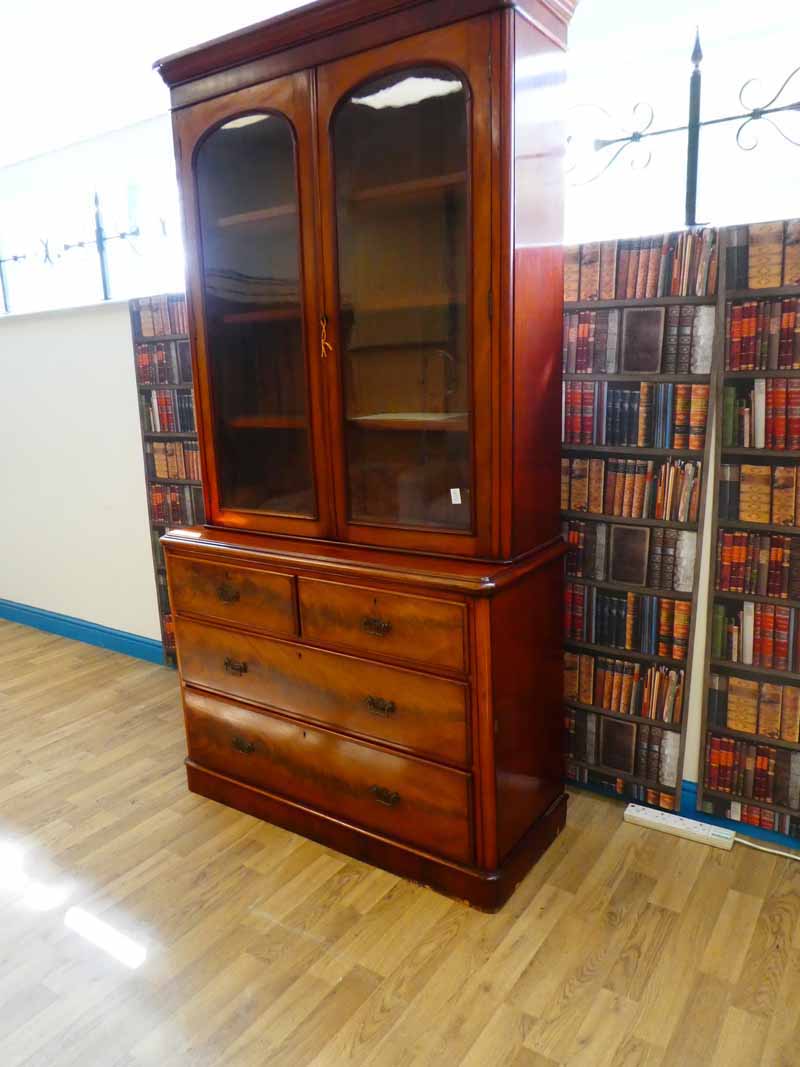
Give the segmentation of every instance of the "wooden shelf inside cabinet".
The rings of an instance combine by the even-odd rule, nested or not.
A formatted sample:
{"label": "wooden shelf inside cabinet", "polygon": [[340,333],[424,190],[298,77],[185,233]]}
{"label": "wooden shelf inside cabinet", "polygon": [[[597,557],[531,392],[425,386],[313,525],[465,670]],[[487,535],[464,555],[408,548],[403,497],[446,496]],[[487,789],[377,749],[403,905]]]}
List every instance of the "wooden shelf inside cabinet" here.
{"label": "wooden shelf inside cabinet", "polygon": [[639,374],[635,372],[594,372],[590,373],[576,372],[563,372],[562,379],[572,381],[600,381],[614,383],[634,382],[638,384],[642,382],[661,384],[709,384],[711,375],[705,374],[695,374],[687,373],[683,374],[673,373]]}
{"label": "wooden shelf inside cabinet", "polygon": [[416,200],[437,196],[452,190],[466,187],[467,175],[464,171],[401,182],[365,188],[352,191],[349,198],[354,203],[412,198]]}
{"label": "wooden shelf inside cabinet", "polygon": [[725,370],[723,373],[723,381],[728,381],[751,380],[755,378],[764,378],[768,379],[785,378],[789,379],[800,377],[800,369],[786,369],[741,370],[737,371]]}
{"label": "wooden shelf inside cabinet", "polygon": [[[766,800],[751,798],[738,794],[721,792],[704,786],[703,793],[705,797],[732,802],[737,802],[747,806],[755,806],[800,819],[800,809],[791,809]],[[746,828],[742,831],[746,834]],[[742,824],[745,828],[747,824]]]}
{"label": "wooden shelf inside cabinet", "polygon": [[712,734],[752,742],[750,743],[769,745],[789,749],[795,751],[800,751],[800,743],[792,742],[777,738],[773,738],[762,735],[733,730],[726,727],[719,727],[707,724],[707,732]]}
{"label": "wooden shelf inside cabinet", "polygon": [[735,520],[720,518],[718,520],[718,528],[766,533],[775,533],[790,536],[795,536],[800,535],[800,527],[777,524],[746,522],[739,520]]}
{"label": "wooden shelf inside cabinet", "polygon": [[590,445],[562,443],[562,452],[573,452],[600,455],[610,453],[633,456],[671,457],[677,459],[687,459],[702,460],[705,450],[674,449],[627,445]]}
{"label": "wooden shelf inside cabinet", "polygon": [[273,308],[242,312],[234,312],[223,315],[223,322],[227,324],[301,320],[301,312],[299,306],[284,308]]}
{"label": "wooden shelf inside cabinet", "polygon": [[655,726],[673,732],[681,732],[681,723],[671,723],[636,715],[620,713],[593,705],[589,705],[570,700],[564,700],[565,705],[572,709],[584,712],[594,713],[621,721],[632,722],[644,725]]}
{"label": "wooden shelf inside cabinet", "polygon": [[583,577],[579,577],[566,574],[565,581],[572,583],[590,586],[606,591],[617,593],[632,593],[664,597],[671,599],[691,601],[693,593],[636,585],[630,585]]}
{"label": "wooden shelf inside cabinet", "polygon": [[756,603],[794,608],[800,608],[800,600],[788,598],[779,598],[756,594],[727,591],[715,590],[713,596],[717,599],[721,599],[735,601],[751,601]]}
{"label": "wooden shelf inside cabinet", "polygon": [[601,774],[616,777],[626,782],[652,789],[656,791],[671,794],[676,792],[675,787],[663,785],[653,779],[642,777],[597,763],[594,764],[568,757],[567,762],[578,767]]}
{"label": "wooden shelf inside cabinet", "polygon": [[800,684],[800,673],[734,662],[723,659],[712,658],[710,662],[712,670],[718,670],[731,674],[739,674],[751,677],[761,678],[770,681]]}
{"label": "wooden shelf inside cabinet", "polygon": [[561,512],[562,517],[573,520],[585,520],[601,522],[612,524],[635,525],[649,527],[659,527],[682,530],[697,531],[697,522],[682,522],[675,520],[654,519],[622,516],[614,516],[603,514],[569,510]]}
{"label": "wooden shelf inside cabinet", "polygon": [[665,296],[659,297],[637,299],[633,298],[624,298],[609,300],[564,301],[564,311],[575,311],[601,309],[652,307],[666,307],[672,305],[683,305],[712,306],[716,304],[716,297],[680,296]]}
{"label": "wooden shelf inside cabinet", "polygon": [[225,425],[234,429],[290,429],[296,430],[305,429],[308,424],[305,416],[273,415],[239,415],[225,421]]}
{"label": "wooden shelf inside cabinet", "polygon": [[466,432],[469,428],[469,416],[467,412],[437,413],[416,412],[396,413],[391,412],[349,417],[346,422],[364,430],[427,431]]}
{"label": "wooden shelf inside cabinet", "polygon": [[686,661],[662,656],[655,654],[602,645],[570,638],[565,638],[564,643],[570,650],[592,652],[605,657],[623,659],[630,659],[648,663],[653,663],[677,669],[685,669]]}
{"label": "wooden shelf inside cabinet", "polygon": [[436,310],[462,308],[465,304],[464,296],[453,297],[448,294],[438,296],[434,294],[416,299],[410,298],[401,298],[379,301],[369,304],[348,307],[346,310],[360,315],[379,314],[396,312]]}
{"label": "wooden shelf inside cabinet", "polygon": [[217,220],[217,227],[226,228],[249,225],[253,223],[292,219],[297,216],[297,207],[295,203],[289,203],[267,208],[263,208],[222,217]]}

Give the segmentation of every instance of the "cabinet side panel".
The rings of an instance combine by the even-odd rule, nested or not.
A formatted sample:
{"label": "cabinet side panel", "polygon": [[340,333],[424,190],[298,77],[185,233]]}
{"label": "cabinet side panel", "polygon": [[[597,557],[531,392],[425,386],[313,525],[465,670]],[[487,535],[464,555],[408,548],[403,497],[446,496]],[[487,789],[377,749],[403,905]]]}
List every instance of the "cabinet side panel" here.
{"label": "cabinet side panel", "polygon": [[492,665],[497,803],[497,844],[500,863],[533,822],[540,818],[563,791],[562,722],[562,560],[559,556],[500,594],[492,601]]}
{"label": "cabinet side panel", "polygon": [[514,343],[513,554],[519,554],[551,539],[558,533],[561,405],[561,337],[563,306],[563,175],[564,129],[562,119],[562,92],[564,80],[564,51],[519,15],[515,16],[513,158],[514,232],[513,236],[514,288]]}

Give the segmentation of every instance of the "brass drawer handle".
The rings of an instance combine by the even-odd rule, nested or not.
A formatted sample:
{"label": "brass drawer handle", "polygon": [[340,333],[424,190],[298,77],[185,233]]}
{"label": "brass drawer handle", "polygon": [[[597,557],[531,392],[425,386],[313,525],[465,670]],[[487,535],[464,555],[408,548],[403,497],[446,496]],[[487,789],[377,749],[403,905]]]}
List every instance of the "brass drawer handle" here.
{"label": "brass drawer handle", "polygon": [[238,751],[245,754],[252,754],[255,750],[255,744],[239,736],[235,736],[232,740],[232,747]]}
{"label": "brass drawer handle", "polygon": [[217,595],[219,600],[228,604],[234,603],[240,601],[240,592],[234,586],[227,582],[224,582],[217,587]]}
{"label": "brass drawer handle", "polygon": [[369,711],[377,716],[389,717],[395,714],[396,706],[393,701],[370,695],[368,695],[365,702]]}
{"label": "brass drawer handle", "polygon": [[400,794],[377,785],[373,785],[369,787],[369,791],[377,802],[387,807],[396,807],[400,800]]}
{"label": "brass drawer handle", "polygon": [[375,616],[367,616],[362,619],[362,629],[370,635],[383,637],[389,633],[392,627],[391,622]]}
{"label": "brass drawer handle", "polygon": [[226,672],[240,676],[248,672],[248,666],[246,661],[239,661],[226,656],[224,663],[224,668]]}

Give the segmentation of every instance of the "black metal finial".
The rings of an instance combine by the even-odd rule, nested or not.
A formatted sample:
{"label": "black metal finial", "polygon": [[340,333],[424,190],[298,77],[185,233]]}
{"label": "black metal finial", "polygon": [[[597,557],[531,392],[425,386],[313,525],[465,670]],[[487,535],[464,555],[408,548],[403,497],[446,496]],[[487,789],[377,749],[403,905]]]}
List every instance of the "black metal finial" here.
{"label": "black metal finial", "polygon": [[691,60],[696,70],[698,69],[703,57],[702,49],[700,44],[699,31],[699,27],[696,27],[696,33],[694,45],[691,57]]}

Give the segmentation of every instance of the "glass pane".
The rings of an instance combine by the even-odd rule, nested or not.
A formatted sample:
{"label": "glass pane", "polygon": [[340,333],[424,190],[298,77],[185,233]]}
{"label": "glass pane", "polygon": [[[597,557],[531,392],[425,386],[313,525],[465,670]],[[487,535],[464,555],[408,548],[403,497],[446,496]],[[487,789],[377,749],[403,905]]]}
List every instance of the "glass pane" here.
{"label": "glass pane", "polygon": [[208,137],[197,154],[196,167],[201,226],[206,318],[214,417],[220,501],[223,507],[308,517],[316,514],[310,454],[300,283],[300,255],[294,144],[290,123],[281,115],[252,114],[227,122]]}
{"label": "glass pane", "polygon": [[351,520],[465,530],[472,528],[471,398],[468,314],[468,149],[467,94],[461,79],[445,69],[420,67],[396,72],[360,86],[337,110],[333,130],[336,181],[343,376],[345,403],[349,513]]}

